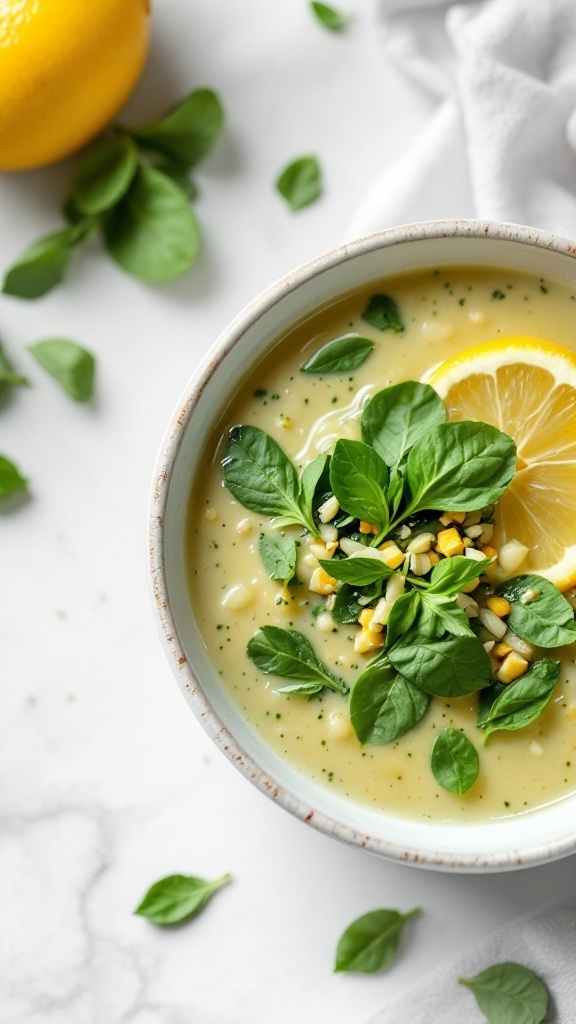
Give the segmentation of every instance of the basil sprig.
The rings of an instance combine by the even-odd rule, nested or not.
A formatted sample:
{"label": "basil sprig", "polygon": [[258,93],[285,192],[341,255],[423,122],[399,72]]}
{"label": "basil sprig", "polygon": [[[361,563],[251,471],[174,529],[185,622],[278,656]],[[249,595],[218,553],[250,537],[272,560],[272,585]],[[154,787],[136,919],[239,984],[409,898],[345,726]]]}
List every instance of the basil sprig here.
{"label": "basil sprig", "polygon": [[376,910],[360,916],[347,927],[338,941],[334,971],[373,973],[387,967],[396,955],[406,922],[420,913],[420,908],[416,908],[404,914],[390,909]]}
{"label": "basil sprig", "polygon": [[451,792],[461,796],[465,794],[476,782],[479,772],[479,756],[474,746],[462,731],[451,728],[445,728],[436,738],[432,747],[430,763],[432,772],[439,785]]}
{"label": "basil sprig", "polygon": [[287,165],[281,172],[277,178],[275,184],[276,189],[294,212],[306,207],[318,199],[322,193],[322,174],[320,165],[316,156],[309,155],[298,158]]}
{"label": "basil sprig", "polygon": [[247,646],[247,654],[262,673],[297,680],[295,684],[281,688],[279,692],[313,695],[320,692],[324,687],[343,694],[348,693],[348,688],[342,680],[334,676],[317,657],[310,643],[303,634],[295,630],[287,630],[273,626],[263,626],[249,642]]}
{"label": "basil sprig", "polygon": [[529,969],[515,962],[503,962],[491,966],[470,979],[460,978],[458,982],[471,990],[475,997],[479,1007],[489,1024],[542,1024],[547,1014],[549,999],[548,991],[543,981]]}
{"label": "basil sprig", "polygon": [[533,663],[532,667],[520,678],[511,685],[506,686],[496,697],[488,709],[484,705],[478,723],[484,730],[484,744],[491,735],[498,730],[514,731],[526,727],[536,720],[548,704],[560,674],[560,664],[547,659],[543,659]]}
{"label": "basil sprig", "polygon": [[163,878],[151,886],[134,912],[134,914],[145,917],[154,924],[163,926],[174,925],[197,916],[203,909],[216,891],[231,881],[231,874],[225,874],[213,881],[207,881],[201,878],[176,874]]}
{"label": "basil sprig", "polygon": [[316,351],[300,368],[302,372],[317,375],[340,374],[347,373],[360,367],[366,360],[374,348],[374,342],[356,335],[347,335],[329,342]]}
{"label": "basil sprig", "polygon": [[[513,578],[498,588],[498,593],[507,598],[511,604],[511,611],[508,617],[509,628],[523,639],[539,647],[554,648],[576,642],[576,624],[572,607],[556,586],[543,577],[536,574],[525,574]],[[524,604],[525,597],[531,598]]]}

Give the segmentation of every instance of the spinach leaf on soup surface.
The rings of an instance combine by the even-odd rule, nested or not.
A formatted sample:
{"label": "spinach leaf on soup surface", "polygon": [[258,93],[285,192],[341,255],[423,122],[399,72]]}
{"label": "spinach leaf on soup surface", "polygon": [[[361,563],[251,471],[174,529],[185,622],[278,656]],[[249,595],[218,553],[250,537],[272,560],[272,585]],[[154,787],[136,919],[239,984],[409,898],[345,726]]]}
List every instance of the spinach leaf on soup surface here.
{"label": "spinach leaf on soup surface", "polygon": [[393,571],[379,557],[364,557],[360,554],[337,560],[328,560],[320,559],[320,565],[331,576],[346,583],[362,587],[384,580],[393,575]]}
{"label": "spinach leaf on soup surface", "polygon": [[428,385],[408,381],[382,390],[373,396],[364,409],[361,420],[362,438],[364,442],[372,446],[390,467],[396,466],[415,443],[433,427],[446,421],[447,413],[444,404],[434,389]]}
{"label": "spinach leaf on soup surface", "polygon": [[[299,504],[305,517],[307,522],[313,524],[314,504],[314,500],[316,493],[319,488],[329,466],[330,457],[327,453],[322,453],[306,466],[300,478],[299,493]],[[329,484],[329,476],[325,482]]]}
{"label": "spinach leaf on soup surface", "polygon": [[540,978],[527,968],[515,962],[503,962],[489,967],[472,978],[459,978],[459,983],[470,989],[473,993],[480,1009],[485,1016],[488,1024],[542,1024],[547,1014],[549,999],[548,990]]}
{"label": "spinach leaf on soup surface", "polygon": [[430,702],[430,697],[401,676],[390,665],[376,659],[376,663],[368,666],[357,679],[352,690],[350,702],[350,717],[357,736],[361,743],[386,744],[403,735],[414,727],[424,717]]}
{"label": "spinach leaf on soup surface", "polygon": [[29,350],[39,364],[48,372],[75,401],[84,402],[88,401],[92,398],[95,369],[95,358],[90,352],[72,340],[61,338],[49,338],[27,346]]}
{"label": "spinach leaf on soup surface", "polygon": [[331,613],[333,619],[340,624],[348,624],[357,623],[360,612],[361,613],[363,606],[359,604],[357,599],[360,595],[358,590],[344,583],[336,594],[336,598]]}
{"label": "spinach leaf on soup surface", "polygon": [[[572,607],[556,586],[543,577],[536,574],[525,574],[513,578],[498,588],[497,592],[506,598],[511,604],[511,611],[508,617],[508,624],[511,630],[523,639],[540,647],[550,648],[562,646],[576,641],[576,624]],[[524,603],[525,598],[530,599]]]}
{"label": "spinach leaf on soup surface", "polygon": [[405,914],[394,910],[382,909],[367,913],[353,921],[346,929],[338,941],[334,971],[373,973],[387,966],[395,957],[406,921],[422,912],[418,907]]}
{"label": "spinach leaf on soup surface", "polygon": [[366,360],[374,348],[374,342],[356,335],[348,335],[341,338],[328,342],[312,355],[300,368],[301,372],[318,375],[337,374],[347,373],[360,367]]}
{"label": "spinach leaf on soup surface", "polygon": [[389,296],[381,294],[377,294],[371,297],[366,307],[361,315],[363,320],[367,322],[372,326],[381,331],[392,330],[397,333],[404,332],[404,326],[396,302]]}
{"label": "spinach leaf on soup surface", "polygon": [[262,673],[298,680],[298,687],[285,688],[279,692],[294,692],[313,693],[318,692],[324,687],[344,694],[349,691],[345,683],[330,672],[317,657],[310,643],[304,635],[294,630],[287,630],[274,626],[263,626],[249,642],[247,646],[247,654]]}
{"label": "spinach leaf on soup surface", "polygon": [[484,572],[492,559],[475,560],[460,555],[442,559],[432,569],[426,594],[432,595],[455,596],[469,583]]}
{"label": "spinach leaf on soup surface", "polygon": [[548,704],[560,674],[560,664],[547,659],[535,661],[526,674],[507,686],[496,698],[480,723],[484,729],[484,744],[491,735],[499,730],[514,731],[526,727],[536,720]]}
{"label": "spinach leaf on soup surface", "polygon": [[351,20],[351,16],[342,14],[340,11],[333,7],[315,0],[311,0],[310,6],[317,19],[329,30],[335,32],[339,32],[344,30]]}
{"label": "spinach leaf on soup surface", "polygon": [[413,624],[420,609],[420,595],[415,591],[410,591],[399,596],[393,603],[388,619],[386,637],[386,649],[388,650],[401,639],[403,635],[407,633]]}
{"label": "spinach leaf on soup surface", "polygon": [[475,636],[450,636],[445,639],[422,637],[416,628],[412,627],[402,640],[391,648],[387,655],[391,663],[406,678],[425,692],[433,695],[447,697],[461,696],[483,688],[489,684],[491,672],[490,661],[480,641]]}
{"label": "spinach leaf on soup surface", "polygon": [[285,198],[291,209],[295,212],[316,201],[322,193],[321,169],[317,158],[312,155],[299,158],[288,164],[279,175],[275,183],[277,191]]}
{"label": "spinach leaf on soup surface", "polygon": [[27,481],[21,474],[18,468],[11,460],[0,454],[0,500],[4,500],[14,494],[27,488]]}
{"label": "spinach leaf on soup surface", "polygon": [[388,507],[386,495],[388,480],[388,471],[385,463],[373,449],[361,442],[341,439],[337,441],[331,461],[330,472],[330,481],[332,489],[342,509],[355,518],[370,522],[382,530],[388,526]]}
{"label": "spinach leaf on soup surface", "polygon": [[206,905],[216,891],[231,881],[231,874],[226,874],[213,881],[208,881],[194,876],[172,875],[162,879],[151,886],[134,913],[144,917],[156,925],[173,925],[197,916]]}
{"label": "spinach leaf on soup surface", "polygon": [[463,732],[450,728],[445,728],[436,738],[432,747],[430,763],[433,775],[440,786],[451,792],[462,796],[473,786],[477,779],[479,771],[479,758],[476,749]]}
{"label": "spinach leaf on soup surface", "polygon": [[453,598],[430,594],[425,592],[421,594],[421,607],[418,625],[425,635],[441,637],[445,631],[456,636],[475,636],[471,628],[469,618],[462,609],[458,606]]}
{"label": "spinach leaf on soup surface", "polygon": [[283,581],[287,584],[295,575],[297,551],[295,541],[291,538],[279,536],[274,538],[261,533],[259,540],[259,552],[266,571],[270,579]]}
{"label": "spinach leaf on soup surface", "polygon": [[281,447],[268,434],[256,427],[245,425],[235,427],[229,432],[226,453],[222,462],[224,484],[236,499],[245,507],[252,511],[275,518],[278,525],[301,524],[315,534],[315,526],[306,514],[302,512],[299,502],[299,483],[295,468]]}

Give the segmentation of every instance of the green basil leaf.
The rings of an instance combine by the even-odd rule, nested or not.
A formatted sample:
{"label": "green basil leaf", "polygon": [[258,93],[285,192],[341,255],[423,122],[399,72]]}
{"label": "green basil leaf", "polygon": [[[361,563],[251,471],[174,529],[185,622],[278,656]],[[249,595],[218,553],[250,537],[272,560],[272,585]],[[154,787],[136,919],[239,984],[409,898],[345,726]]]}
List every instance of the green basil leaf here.
{"label": "green basil leaf", "polygon": [[[511,602],[511,611],[507,619],[510,629],[523,639],[540,647],[553,648],[576,642],[576,624],[572,607],[556,586],[543,577],[536,574],[525,574],[513,578],[498,588],[498,592]],[[525,604],[521,603],[523,596],[531,591],[537,591],[539,595]]]}
{"label": "green basil leaf", "polygon": [[506,689],[508,684],[505,684],[495,681],[488,687],[479,692],[478,714],[477,719],[477,725],[480,729],[486,725],[492,707],[496,699]]}
{"label": "green basil leaf", "polygon": [[321,692],[324,687],[324,683],[305,682],[307,683],[298,683],[292,684],[282,687],[278,687],[275,692],[285,694],[293,694],[310,696],[314,696]]}
{"label": "green basil leaf", "polygon": [[447,420],[447,414],[444,404],[434,389],[428,385],[410,381],[386,388],[374,395],[367,404],[362,414],[361,423],[363,441],[372,446],[390,467],[396,466],[419,439],[431,429]]}
{"label": "green basil leaf", "polygon": [[72,179],[71,190],[71,197],[74,208],[83,214],[95,216],[111,208],[125,195],[136,173],[138,165],[138,154],[134,142],[125,134],[116,134],[98,139],[85,153]]}
{"label": "green basil leaf", "polygon": [[301,476],[299,492],[300,502],[300,506],[305,516],[310,523],[313,523],[314,499],[318,485],[322,478],[330,458],[328,454],[322,453],[306,466]]}
{"label": "green basil leaf", "polygon": [[49,338],[27,346],[29,350],[36,360],[62,387],[76,402],[88,402],[92,396],[95,368],[95,360],[92,354],[72,340],[60,338]]}
{"label": "green basil leaf", "polygon": [[390,515],[390,519],[395,518],[402,500],[404,492],[404,474],[401,472],[392,468],[387,493],[387,500],[389,505]]}
{"label": "green basil leaf", "polygon": [[485,559],[481,561],[461,556],[454,556],[450,558],[441,559],[433,568],[430,577],[430,585],[426,593],[433,595],[453,596],[462,591],[463,587],[482,574],[493,559]]}
{"label": "green basil leaf", "polygon": [[189,202],[193,201],[198,198],[199,191],[195,183],[189,176],[189,171],[176,164],[166,161],[160,161],[154,166],[159,170],[170,178],[183,192],[186,196]]}
{"label": "green basil leaf", "polygon": [[373,342],[356,335],[348,335],[325,344],[313,354],[300,368],[302,372],[319,375],[347,373],[356,369],[364,363],[374,348]]}
{"label": "green basil leaf", "polygon": [[463,732],[450,728],[445,728],[436,738],[433,744],[431,754],[431,769],[435,779],[441,787],[455,794],[462,796],[473,786],[477,779],[479,771],[479,756],[474,746]]}
{"label": "green basil leaf", "polygon": [[547,659],[543,659],[533,663],[527,673],[506,687],[494,701],[485,717],[484,732],[484,743],[486,743],[490,735],[499,730],[516,731],[529,725],[537,719],[549,702],[560,674],[560,664]]}
{"label": "green basil leaf", "polygon": [[354,555],[343,559],[319,560],[321,567],[331,576],[346,583],[363,587],[389,578],[394,572],[382,560],[376,557],[364,557],[360,555]]}
{"label": "green basil leaf", "polygon": [[381,745],[388,743],[403,735],[414,727],[424,716],[429,706],[430,697],[401,676],[389,665],[380,661],[379,664],[368,665],[356,681],[352,690],[350,702],[350,717],[357,736],[360,742]]}
{"label": "green basil leaf", "polygon": [[169,177],[158,170],[147,166],[140,166],[128,192],[107,215],[103,223],[104,237],[110,254],[126,272],[144,281],[159,282],[175,278],[187,270],[195,260],[200,246],[200,235],[197,223],[184,193]]}
{"label": "green basil leaf", "polygon": [[333,620],[340,624],[348,624],[357,623],[359,615],[363,608],[358,602],[359,591],[351,586],[343,584],[336,594],[336,599],[331,613]]}
{"label": "green basil leaf", "polygon": [[334,971],[373,973],[387,966],[395,957],[405,924],[408,920],[421,912],[418,907],[404,915],[395,910],[383,909],[370,912],[354,920],[346,929],[338,941]]}
{"label": "green basil leaf", "polygon": [[313,524],[308,523],[299,506],[298,500],[299,484],[295,468],[282,449],[273,438],[258,428],[250,425],[235,427],[229,432],[226,453],[222,462],[224,484],[236,499],[249,510],[281,520],[283,525],[300,524],[314,532]]}
{"label": "green basil leaf", "polygon": [[194,876],[172,875],[160,880],[150,887],[134,914],[142,916],[157,925],[173,925],[194,917],[199,914],[217,890],[231,881],[231,874],[226,874],[213,881],[208,881]]}
{"label": "green basil leaf", "polygon": [[29,383],[26,377],[14,372],[13,368],[7,357],[1,344],[0,345],[0,397],[6,393],[11,386],[25,386]]}
{"label": "green basil leaf", "polygon": [[397,333],[404,332],[404,326],[396,302],[391,297],[381,294],[377,294],[371,297],[364,311],[361,315],[363,320],[367,322],[372,326],[381,331],[392,330]]}
{"label": "green basil leaf", "polygon": [[3,500],[18,492],[27,488],[27,482],[13,462],[4,456],[0,455],[0,500]]}
{"label": "green basil leaf", "polygon": [[462,696],[489,685],[491,670],[488,656],[479,640],[472,636],[452,636],[441,640],[420,636],[417,629],[413,627],[401,642],[390,649],[387,656],[400,673],[427,693],[444,697]]}
{"label": "green basil leaf", "polygon": [[315,156],[304,156],[288,164],[279,175],[275,183],[276,189],[286,200],[293,211],[297,211],[318,199],[322,192],[321,171],[319,163]]}
{"label": "green basil leaf", "polygon": [[548,1011],[549,995],[546,987],[542,980],[530,970],[522,965],[512,962],[504,962],[493,965],[470,979],[459,978],[459,983],[470,989],[473,993],[480,1009],[487,1019],[488,1024],[542,1024]]}
{"label": "green basil leaf", "polygon": [[310,643],[304,635],[294,630],[287,630],[273,626],[263,626],[247,645],[247,654],[262,673],[298,680],[299,683],[318,683],[340,693],[348,693],[348,688],[344,682],[331,674],[316,656]]}
{"label": "green basil leaf", "polygon": [[424,625],[424,631],[427,635],[440,637],[446,632],[458,636],[475,636],[468,617],[452,598],[434,595],[424,592],[421,596],[421,612],[428,618],[428,623]]}
{"label": "green basil leaf", "polygon": [[224,112],[220,101],[216,93],[210,89],[203,88],[193,91],[170,110],[162,119],[131,131],[133,138],[144,147],[158,152],[183,169],[188,170],[207,155],[221,131],[224,121]]}
{"label": "green basil leaf", "polygon": [[283,581],[287,583],[292,579],[295,573],[297,552],[295,541],[291,538],[279,536],[273,537],[261,534],[259,538],[259,551],[265,568],[270,579]]}
{"label": "green basil leaf", "polygon": [[388,481],[388,472],[385,463],[373,449],[361,442],[340,439],[337,441],[331,461],[330,470],[330,483],[342,509],[354,517],[370,522],[382,530],[388,526],[388,508],[386,496]]}
{"label": "green basil leaf", "polygon": [[346,28],[352,19],[350,15],[343,15],[340,11],[317,0],[311,0],[310,6],[317,19],[329,30],[335,32],[339,32]]}
{"label": "green basil leaf", "polygon": [[82,222],[40,239],[27,249],[24,253],[8,271],[5,277],[2,290],[6,294],[27,299],[33,299],[41,297],[58,285],[63,278],[68,265],[72,248],[86,237],[92,226]]}
{"label": "green basil leaf", "polygon": [[391,609],[386,629],[386,649],[388,650],[405,635],[413,624],[420,609],[420,595],[414,590],[399,596],[394,602]]}
{"label": "green basil leaf", "polygon": [[516,467],[516,447],[512,438],[490,425],[471,421],[460,421],[441,424],[433,428],[412,447],[407,462],[407,480],[412,495],[406,515],[424,509],[471,511],[479,509],[498,500],[511,482]]}

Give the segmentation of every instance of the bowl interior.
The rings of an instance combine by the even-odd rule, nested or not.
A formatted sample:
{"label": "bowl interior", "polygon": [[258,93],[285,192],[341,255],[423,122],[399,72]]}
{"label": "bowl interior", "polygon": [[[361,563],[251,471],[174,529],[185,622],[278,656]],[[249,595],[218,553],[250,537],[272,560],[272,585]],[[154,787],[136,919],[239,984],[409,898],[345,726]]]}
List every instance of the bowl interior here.
{"label": "bowl interior", "polygon": [[252,304],[226,331],[188,385],[168,431],[159,459],[151,508],[151,572],[163,638],[183,692],[206,729],[247,777],[289,810],[327,832],[389,857],[435,867],[465,870],[497,870],[530,865],[568,854],[576,848],[576,830],[571,819],[576,807],[576,798],[568,797],[535,812],[480,824],[438,824],[400,818],[353,803],[315,784],[278,757],[247,724],[219,682],[194,620],[185,573],[185,523],[191,484],[212,429],[239,380],[275,339],[295,322],[351,290],[406,271],[445,266],[487,266],[519,270],[573,285],[575,276],[574,251],[570,243],[526,228],[468,222],[414,226],[384,233],[339,249],[289,275]]}

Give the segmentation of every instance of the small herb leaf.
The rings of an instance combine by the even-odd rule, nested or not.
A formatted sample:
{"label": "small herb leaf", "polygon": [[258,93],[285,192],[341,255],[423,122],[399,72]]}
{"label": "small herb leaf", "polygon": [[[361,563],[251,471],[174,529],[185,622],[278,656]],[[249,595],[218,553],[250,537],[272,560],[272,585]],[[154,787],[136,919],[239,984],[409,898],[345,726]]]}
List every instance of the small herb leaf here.
{"label": "small herb leaf", "polygon": [[381,294],[377,294],[371,297],[362,315],[362,319],[380,331],[391,330],[397,333],[403,332],[404,328],[396,302],[391,297]]}
{"label": "small herb leaf", "polygon": [[530,970],[522,965],[512,962],[504,962],[493,965],[470,979],[459,978],[459,983],[470,989],[473,993],[480,1009],[486,1017],[488,1024],[542,1024],[548,1010],[549,995],[546,987],[542,980]]}
{"label": "small herb leaf", "polygon": [[106,244],[111,255],[126,272],[144,281],[159,282],[177,277],[191,267],[197,255],[200,243],[199,229],[184,192],[165,174],[156,169],[141,165],[127,193],[105,218],[103,228]]}
{"label": "small herb leaf", "polygon": [[231,874],[226,874],[213,881],[208,881],[194,876],[174,875],[162,879],[151,886],[134,913],[144,917],[156,925],[173,925],[194,917],[199,914],[216,891],[231,881]]}
{"label": "small herb leaf", "polygon": [[259,551],[265,568],[270,579],[283,581],[287,583],[293,578],[296,566],[296,544],[293,539],[286,537],[272,537],[262,534],[259,538]]}
{"label": "small herb leaf", "polygon": [[335,32],[340,32],[350,23],[351,16],[342,14],[340,11],[317,0],[311,0],[310,6],[319,21],[329,30]]}
{"label": "small herb leaf", "polygon": [[188,170],[207,155],[221,131],[224,120],[224,112],[217,94],[212,90],[204,88],[192,92],[170,110],[161,120],[135,129],[131,133],[140,145],[162,154],[173,164],[178,166],[183,170]]}
{"label": "small herb leaf", "polygon": [[378,557],[364,557],[360,554],[351,556],[343,559],[329,560],[320,559],[320,565],[329,575],[336,579],[352,585],[364,587],[390,577],[394,572]]}
{"label": "small herb leaf", "polygon": [[305,156],[292,162],[283,169],[276,181],[276,189],[286,200],[293,211],[297,211],[318,199],[322,192],[321,173],[319,162],[315,156]]}
{"label": "small herb leaf", "polygon": [[477,751],[465,734],[458,730],[451,728],[445,728],[436,738],[433,744],[431,754],[431,769],[435,779],[441,787],[455,794],[462,796],[473,786],[477,779],[479,771],[479,759]]}
{"label": "small herb leaf", "polygon": [[347,373],[360,367],[366,360],[374,348],[374,344],[369,340],[356,335],[348,335],[329,342],[316,351],[300,368],[304,373],[319,375]]}
{"label": "small herb leaf", "polygon": [[88,402],[92,396],[95,368],[95,360],[92,354],[72,340],[60,338],[44,339],[27,347],[36,360],[62,387],[76,402]]}
{"label": "small herb leaf", "polygon": [[300,483],[300,506],[304,515],[311,524],[313,521],[314,498],[317,488],[325,470],[330,457],[325,453],[321,453],[311,462],[306,466],[301,476]]}
{"label": "small herb leaf", "polygon": [[418,622],[419,628],[428,636],[441,637],[446,631],[456,636],[474,636],[468,617],[452,598],[432,595],[425,592],[421,596],[421,610]]}
{"label": "small herb leaf", "polygon": [[498,730],[514,731],[526,727],[536,720],[549,702],[560,673],[560,664],[547,659],[543,659],[535,662],[525,675],[506,687],[493,702],[478,724],[485,728],[484,743],[486,743],[490,735]]}
{"label": "small herb leaf", "polygon": [[458,555],[440,560],[433,568],[430,578],[430,585],[427,591],[429,595],[453,596],[462,591],[463,587],[482,574],[490,563],[492,559],[477,560]]}
{"label": "small herb leaf", "polygon": [[313,531],[313,526],[307,522],[299,506],[298,499],[299,486],[296,472],[293,465],[277,442],[263,431],[249,424],[233,428],[229,433],[225,457],[222,462],[224,484],[236,499],[245,507],[257,513],[282,519],[284,525],[291,523],[305,525]]}
{"label": "small herb leaf", "polygon": [[5,294],[27,299],[33,299],[41,297],[58,285],[63,278],[67,268],[72,248],[85,234],[81,225],[74,225],[38,240],[28,249],[7,272],[2,289]]}
{"label": "small herb leaf", "polygon": [[247,654],[261,672],[286,678],[295,679],[300,683],[319,684],[340,693],[347,693],[348,689],[344,682],[332,675],[316,656],[310,643],[304,635],[294,630],[287,630],[273,626],[263,626],[249,642],[247,646]]}
{"label": "small herb leaf", "polygon": [[14,372],[13,368],[6,355],[1,344],[0,347],[0,397],[12,386],[24,386],[28,384],[27,378]]}
{"label": "small herb leaf", "polygon": [[409,381],[385,389],[375,394],[367,404],[363,412],[361,421],[363,441],[373,447],[384,460],[389,467],[396,466],[415,443],[433,427],[446,421],[447,417],[445,406],[434,389],[428,385]]}
{"label": "small herb leaf", "polygon": [[420,609],[420,595],[414,590],[399,596],[393,603],[388,620],[386,636],[386,645],[387,651],[405,635],[413,624]]}
{"label": "small herb leaf", "polygon": [[117,134],[101,138],[88,149],[74,175],[71,186],[71,198],[75,208],[83,214],[94,216],[100,214],[114,206],[126,193],[136,173],[138,165],[138,154],[135,144],[127,134]]}
{"label": "small herb leaf", "polygon": [[376,525],[381,530],[388,526],[388,508],[386,496],[388,481],[388,473],[386,465],[379,455],[367,445],[361,442],[341,439],[337,441],[331,461],[330,472],[331,487],[341,506],[348,514]]}
{"label": "small herb leaf", "polygon": [[3,455],[0,455],[0,500],[3,500],[20,491],[25,490],[27,486],[27,482],[13,462]]}
{"label": "small herb leaf", "polygon": [[473,636],[452,636],[441,640],[420,636],[417,627],[413,627],[405,637],[388,652],[388,658],[398,671],[426,693],[447,697],[461,696],[483,688],[488,685],[491,672],[489,658],[479,640]]}
{"label": "small herb leaf", "polygon": [[[572,607],[556,586],[543,577],[536,574],[526,574],[513,578],[498,588],[498,592],[507,598],[511,603],[511,610],[508,620],[509,628],[523,639],[540,647],[551,648],[576,642],[576,624]],[[523,596],[537,595],[526,603],[523,603]]]}
{"label": "small herb leaf", "polygon": [[377,744],[382,745],[390,742],[412,729],[424,716],[430,703],[430,697],[401,676],[388,664],[381,662],[368,666],[355,682],[352,690],[350,704],[350,717],[357,736],[361,743]]}
{"label": "small herb leaf", "polygon": [[339,940],[336,953],[335,972],[343,971],[352,972],[373,973],[387,966],[395,957],[405,924],[411,918],[420,913],[420,908],[416,908],[404,915],[394,910],[384,909],[372,911],[354,920],[345,930]]}

